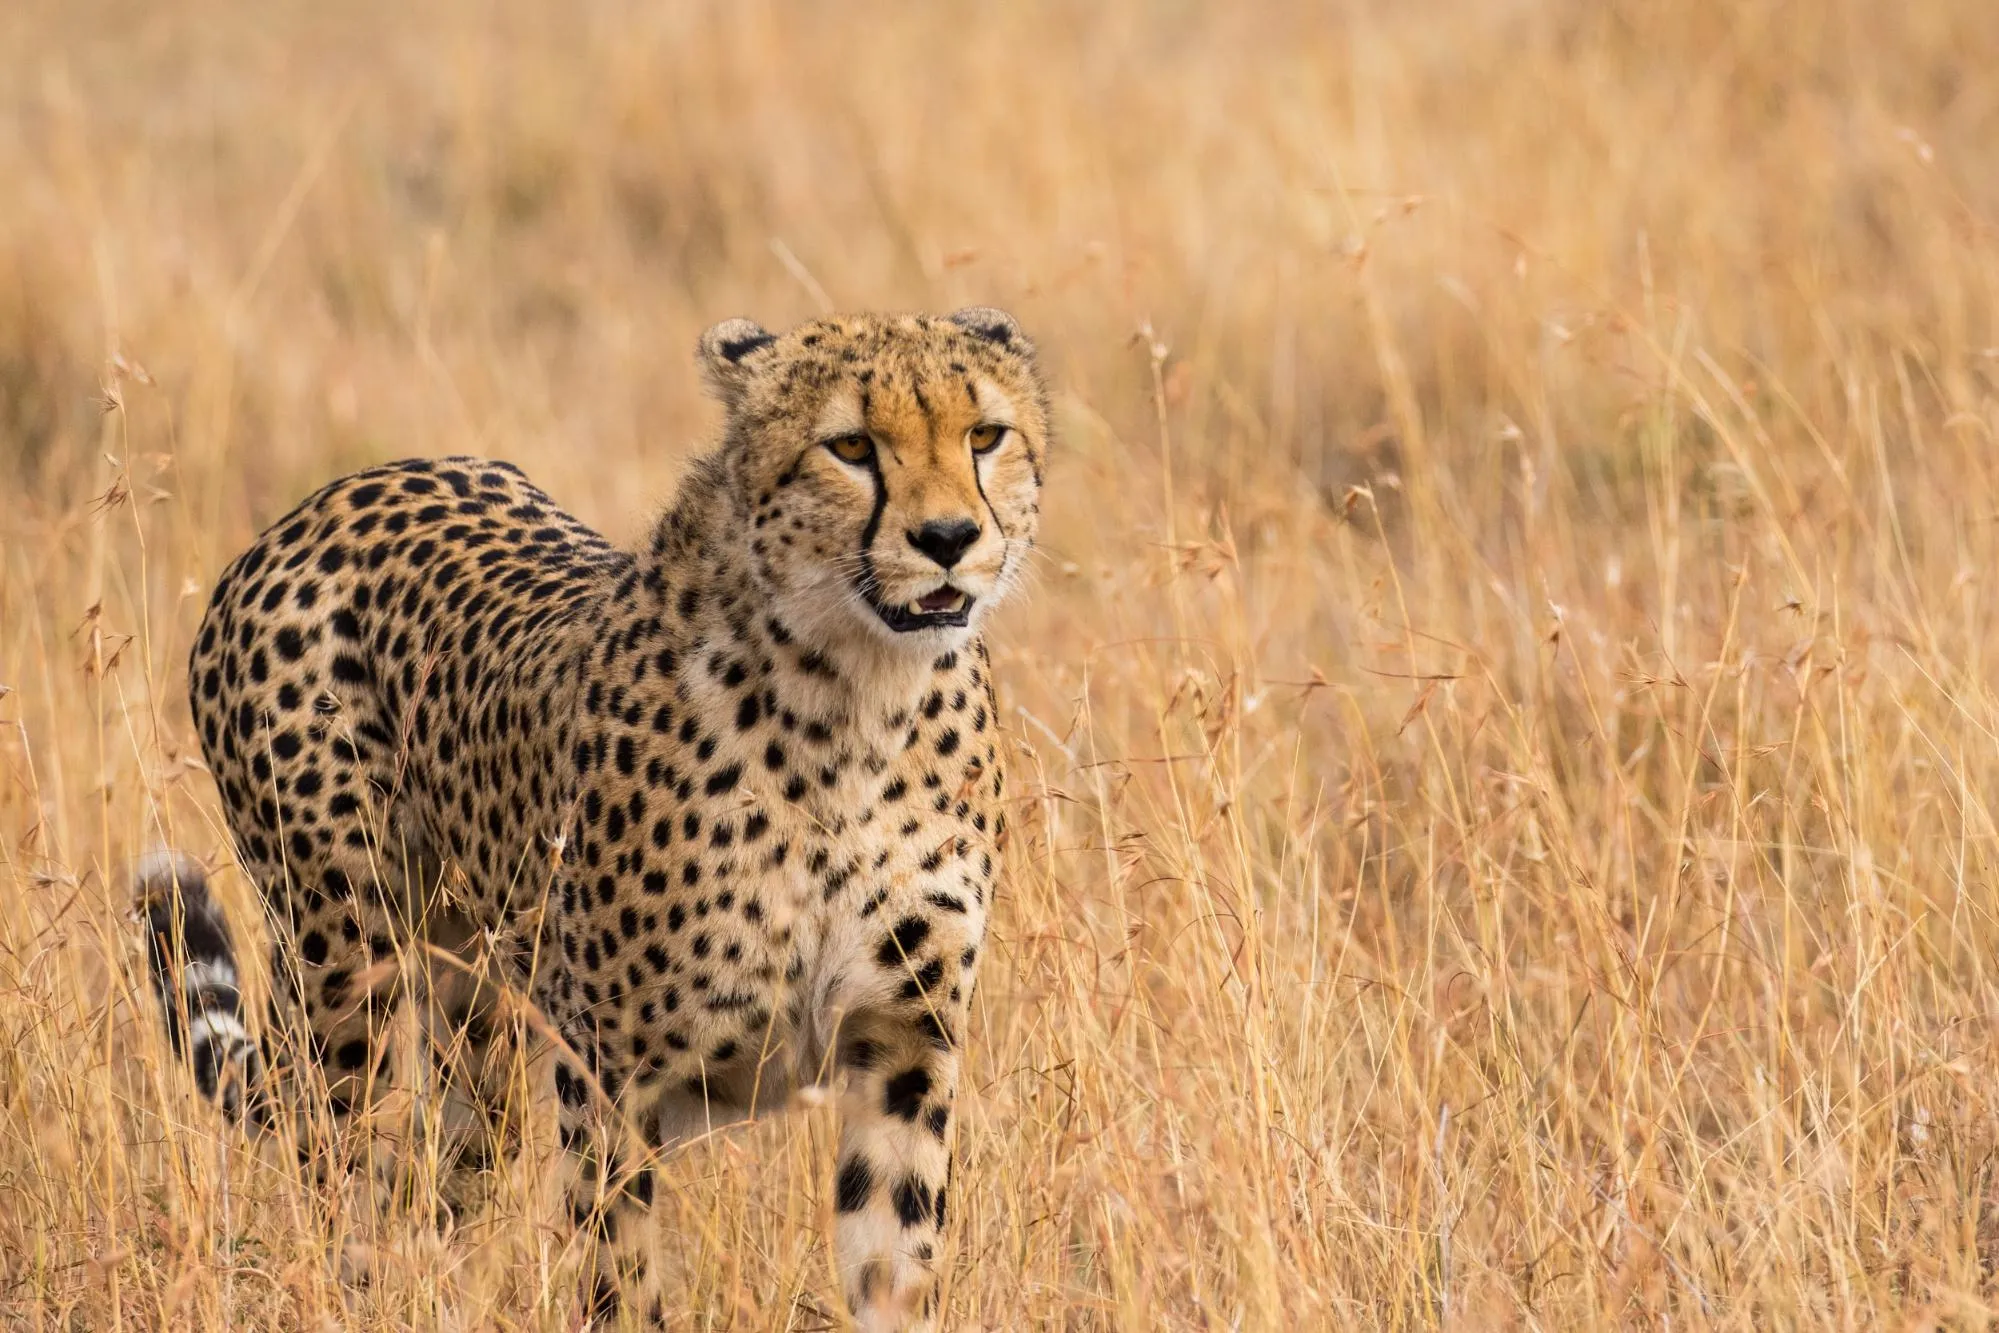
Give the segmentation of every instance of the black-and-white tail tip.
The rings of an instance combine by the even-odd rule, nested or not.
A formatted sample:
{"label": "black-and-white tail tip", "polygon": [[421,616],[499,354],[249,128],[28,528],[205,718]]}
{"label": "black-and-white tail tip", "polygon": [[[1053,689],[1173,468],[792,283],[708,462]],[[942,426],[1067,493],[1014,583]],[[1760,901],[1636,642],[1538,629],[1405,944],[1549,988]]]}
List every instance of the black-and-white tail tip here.
{"label": "black-and-white tail tip", "polygon": [[147,916],[150,971],[174,1051],[190,1061],[199,1089],[210,1099],[218,1098],[226,1114],[236,1117],[262,1077],[262,1055],[244,1023],[234,947],[226,918],[211,896],[203,867],[190,858],[171,850],[152,853],[141,860],[134,873],[136,895]]}

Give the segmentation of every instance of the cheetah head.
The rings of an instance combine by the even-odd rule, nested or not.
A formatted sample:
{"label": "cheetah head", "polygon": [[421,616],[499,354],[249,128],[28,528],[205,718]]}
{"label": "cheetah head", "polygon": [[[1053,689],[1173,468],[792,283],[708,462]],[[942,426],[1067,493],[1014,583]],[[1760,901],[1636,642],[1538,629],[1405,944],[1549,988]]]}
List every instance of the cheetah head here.
{"label": "cheetah head", "polygon": [[743,517],[750,564],[789,628],[824,640],[860,635],[914,653],[935,654],[966,638],[1017,583],[1035,540],[1048,428],[1046,395],[1032,345],[1010,315],[982,306],[945,316],[828,316],[776,336],[747,320],[730,320],[708,330],[699,344],[704,369],[729,414],[723,461]]}

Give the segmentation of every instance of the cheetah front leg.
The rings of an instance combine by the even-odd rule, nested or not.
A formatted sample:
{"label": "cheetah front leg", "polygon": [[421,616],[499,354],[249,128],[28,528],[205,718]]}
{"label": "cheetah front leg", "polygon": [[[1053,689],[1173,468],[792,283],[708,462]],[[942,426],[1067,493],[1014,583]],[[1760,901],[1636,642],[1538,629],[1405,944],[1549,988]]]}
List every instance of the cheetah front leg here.
{"label": "cheetah front leg", "polygon": [[950,1165],[949,1145],[960,1062],[951,1040],[952,1024],[928,1012],[918,1020],[849,1025],[839,1058],[846,1077],[840,1103],[842,1125],[835,1186],[836,1250],[848,1306],[863,1333],[932,1329],[939,1310],[937,1262],[946,1215]]}
{"label": "cheetah front leg", "polygon": [[631,1135],[622,1116],[566,1055],[558,1059],[555,1070],[562,1158],[564,1210],[585,1249],[582,1292],[594,1328],[665,1328],[666,1324],[658,1251],[658,1220],[654,1209],[655,1171],[648,1161],[631,1166]]}

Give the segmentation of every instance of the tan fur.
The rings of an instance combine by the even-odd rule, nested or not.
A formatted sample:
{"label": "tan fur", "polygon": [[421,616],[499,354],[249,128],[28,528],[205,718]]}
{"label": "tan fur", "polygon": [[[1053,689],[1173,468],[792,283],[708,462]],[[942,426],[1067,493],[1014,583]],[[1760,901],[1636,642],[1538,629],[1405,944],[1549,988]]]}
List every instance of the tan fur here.
{"label": "tan fur", "polygon": [[[616,551],[506,465],[462,458],[376,467],[332,483],[266,532],[220,579],[191,662],[195,714],[244,864],[262,887],[280,940],[278,989],[326,1059],[340,1109],[375,1066],[392,993],[366,984],[402,935],[489,936],[586,1066],[557,1062],[564,1140],[583,1166],[571,1208],[604,1238],[598,1297],[655,1315],[658,1298],[648,1172],[633,1169],[609,1126],[622,1116],[661,1143],[780,1104],[794,1088],[838,1081],[844,1120],[836,1194],[839,1257],[856,1317],[869,1330],[929,1326],[959,1057],[1004,822],[996,711],[979,622],[1016,582],[1034,540],[1048,417],[1031,347],[1006,315],[977,309],[948,318],[840,316],[774,336],[735,320],[704,335],[701,360],[727,411],[722,447],[697,463],[641,552]],[[963,624],[894,629],[888,619],[950,589],[972,596]],[[843,461],[824,446],[829,430],[872,437],[872,467]],[[948,571],[921,548],[929,523],[967,539]],[[989,423],[1011,428],[990,456],[974,456],[966,432]]]}

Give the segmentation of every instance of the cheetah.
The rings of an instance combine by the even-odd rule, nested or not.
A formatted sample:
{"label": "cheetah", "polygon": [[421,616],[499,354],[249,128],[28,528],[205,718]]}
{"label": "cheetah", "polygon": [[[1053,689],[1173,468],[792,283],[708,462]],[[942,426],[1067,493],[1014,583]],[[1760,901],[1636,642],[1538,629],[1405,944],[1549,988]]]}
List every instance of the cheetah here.
{"label": "cheetah", "polygon": [[[401,940],[481,952],[546,1018],[571,1217],[594,1255],[583,1292],[594,1312],[663,1325],[652,1154],[824,1087],[840,1110],[833,1240],[845,1300],[863,1330],[933,1328],[966,1021],[1007,821],[985,618],[1019,585],[1036,536],[1050,409],[1034,346],[1009,314],[974,307],[946,316],[826,316],[777,336],[739,318],[704,333],[698,359],[725,415],[719,447],[696,461],[637,551],[619,549],[567,514],[511,464],[461,457],[388,463],[333,481],[267,530],[220,576],[190,656],[191,710],[241,864],[260,892],[272,934],[273,1022],[318,1067],[332,1121],[344,1124],[383,1081]],[[146,869],[156,982],[201,1087],[268,1115],[266,1058],[241,1021],[231,938],[196,866],[169,857]],[[456,1039],[492,1046],[498,1025],[461,1006]]]}

